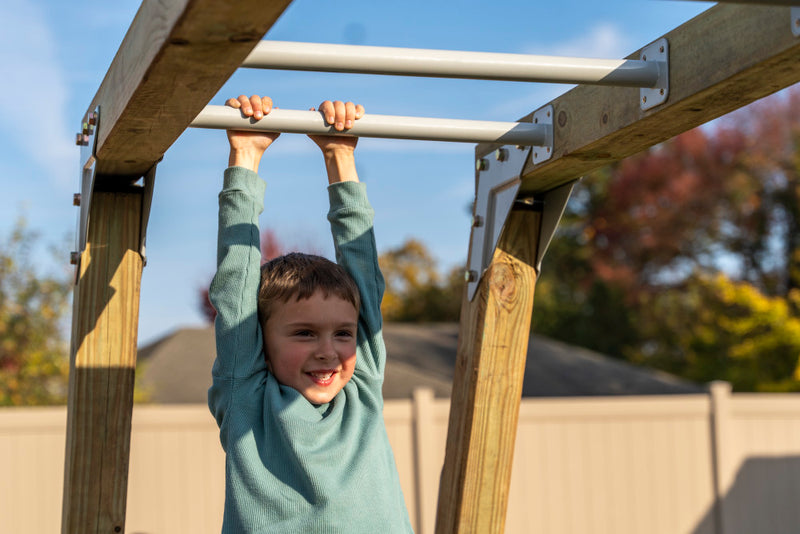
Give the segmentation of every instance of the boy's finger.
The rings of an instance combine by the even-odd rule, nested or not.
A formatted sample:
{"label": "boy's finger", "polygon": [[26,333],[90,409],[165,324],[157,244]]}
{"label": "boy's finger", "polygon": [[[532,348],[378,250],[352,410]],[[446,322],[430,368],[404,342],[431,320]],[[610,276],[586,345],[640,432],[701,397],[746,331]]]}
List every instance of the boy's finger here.
{"label": "boy's finger", "polygon": [[240,105],[240,109],[245,116],[251,116],[253,112],[252,107],[250,101],[246,95],[240,95],[237,99]]}
{"label": "boy's finger", "polygon": [[326,123],[330,125],[334,124],[335,120],[335,113],[334,106],[332,102],[327,100],[320,104],[319,109],[322,112],[325,119]]}
{"label": "boy's finger", "polygon": [[335,119],[334,128],[338,131],[343,130],[346,117],[345,103],[337,100],[333,103],[335,115]]}
{"label": "boy's finger", "polygon": [[235,98],[229,98],[225,103],[225,105],[233,108],[238,109],[241,107],[241,103]]}
{"label": "boy's finger", "polygon": [[355,105],[349,101],[345,103],[345,117],[344,128],[347,129],[352,128],[355,117]]}
{"label": "boy's finger", "polygon": [[261,98],[262,104],[262,110],[265,115],[269,113],[270,113],[273,108],[273,102],[271,98],[267,96],[265,96]]}
{"label": "boy's finger", "polygon": [[359,104],[355,106],[355,119],[359,119],[363,117],[365,113],[365,109],[363,105]]}
{"label": "boy's finger", "polygon": [[260,96],[256,95],[252,95],[250,98],[250,104],[253,110],[253,118],[257,120],[261,119],[264,115],[262,105],[262,100]]}

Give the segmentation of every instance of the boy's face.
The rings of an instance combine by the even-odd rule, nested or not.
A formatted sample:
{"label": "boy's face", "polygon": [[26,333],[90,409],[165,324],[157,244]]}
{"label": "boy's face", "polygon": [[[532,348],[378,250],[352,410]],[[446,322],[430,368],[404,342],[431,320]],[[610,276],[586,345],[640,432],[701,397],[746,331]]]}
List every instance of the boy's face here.
{"label": "boy's face", "polygon": [[269,369],[281,384],[294,388],[313,404],[329,403],[351,378],[354,371],[356,359],[356,340],[358,312],[350,302],[332,295],[326,298],[322,292],[317,291],[310,298],[303,300],[290,299],[287,303],[273,302],[269,319],[264,326],[265,350]]}

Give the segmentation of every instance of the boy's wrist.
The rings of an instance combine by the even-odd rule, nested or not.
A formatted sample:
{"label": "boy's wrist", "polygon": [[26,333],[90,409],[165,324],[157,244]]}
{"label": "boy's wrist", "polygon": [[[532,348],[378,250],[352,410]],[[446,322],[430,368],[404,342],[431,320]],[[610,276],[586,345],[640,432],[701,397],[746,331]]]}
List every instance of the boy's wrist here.
{"label": "boy's wrist", "polygon": [[264,151],[262,151],[251,149],[236,149],[232,148],[229,155],[229,167],[237,166],[246,168],[254,172],[258,172],[259,163]]}
{"label": "boy's wrist", "polygon": [[334,147],[323,151],[329,184],[350,181],[359,182],[355,164],[354,150],[349,147]]}

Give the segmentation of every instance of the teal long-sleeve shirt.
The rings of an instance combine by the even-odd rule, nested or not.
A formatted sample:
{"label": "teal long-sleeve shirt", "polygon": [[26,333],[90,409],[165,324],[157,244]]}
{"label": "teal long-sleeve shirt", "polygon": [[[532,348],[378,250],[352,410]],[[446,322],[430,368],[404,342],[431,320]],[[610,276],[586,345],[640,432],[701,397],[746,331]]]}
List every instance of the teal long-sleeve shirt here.
{"label": "teal long-sleeve shirt", "polygon": [[222,533],[403,533],[412,532],[383,418],[382,384],[386,357],[381,330],[380,305],[384,284],[378,265],[372,223],[373,211],[368,202],[364,184],[349,182],[329,185],[330,210],[328,214],[338,262],[350,273],[359,288],[361,300],[357,338],[357,361],[353,377],[328,405],[314,406],[293,388],[280,384],[267,369],[264,358],[261,329],[257,314],[257,293],[260,280],[260,253],[258,217],[263,210],[265,183],[253,172],[237,166],[225,170],[223,190],[219,197],[218,268],[210,289],[211,301],[217,311],[216,328],[217,357],[212,370],[213,383],[208,394],[209,406],[219,425],[221,442],[226,454],[226,494]]}

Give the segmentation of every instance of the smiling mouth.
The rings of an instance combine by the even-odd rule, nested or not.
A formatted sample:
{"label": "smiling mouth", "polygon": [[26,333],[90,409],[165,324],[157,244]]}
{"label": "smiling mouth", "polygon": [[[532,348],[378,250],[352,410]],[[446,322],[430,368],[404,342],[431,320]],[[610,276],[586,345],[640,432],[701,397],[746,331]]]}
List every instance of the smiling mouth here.
{"label": "smiling mouth", "polygon": [[311,379],[315,384],[322,386],[326,386],[330,385],[333,381],[336,371],[330,370],[324,371],[315,371],[306,373]]}

